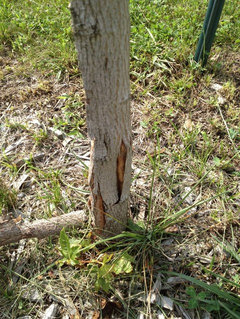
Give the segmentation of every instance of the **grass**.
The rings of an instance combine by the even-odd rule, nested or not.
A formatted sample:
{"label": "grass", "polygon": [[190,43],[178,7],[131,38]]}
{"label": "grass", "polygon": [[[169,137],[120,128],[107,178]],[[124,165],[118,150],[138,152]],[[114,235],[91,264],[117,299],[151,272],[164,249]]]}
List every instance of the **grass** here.
{"label": "grass", "polygon": [[[16,3],[4,0],[1,9],[1,36],[3,49],[6,45],[14,51],[22,54],[22,58],[25,62],[30,64],[30,68],[37,68],[47,70],[49,73],[54,72],[60,72],[65,69],[67,65],[75,62],[75,57],[73,43],[71,40],[71,29],[70,18],[68,10],[68,1],[55,1],[51,3],[34,1],[20,2]],[[40,54],[36,56],[36,47]],[[25,10],[28,6],[29,10]]]}
{"label": "grass", "polygon": [[[54,300],[58,305],[59,317],[76,311],[76,316],[103,318],[115,311],[122,318],[139,318],[140,313],[155,319],[161,313],[166,318],[183,315],[181,308],[192,318],[199,318],[207,311],[214,318],[239,318],[239,177],[240,136],[239,85],[240,12],[237,0],[226,2],[221,20],[207,66],[203,69],[192,61],[208,1],[130,0],[131,24],[131,45],[130,68],[132,99],[134,143],[133,179],[130,206],[132,218],[125,233],[107,240],[92,237],[91,219],[84,230],[73,230],[61,235],[60,240],[49,238],[43,241],[31,240],[1,248],[0,291],[0,308],[5,318],[16,318],[27,315],[38,318]],[[1,106],[0,123],[0,176],[8,183],[0,183],[0,209],[20,210],[31,219],[47,217],[78,210],[88,211],[87,168],[89,164],[89,148],[86,131],[83,88],[78,69],[71,28],[68,1],[15,1],[3,0],[0,10],[0,40],[1,64],[0,79],[3,89],[0,95]],[[160,295],[174,300],[174,310],[165,309],[161,301],[151,302],[154,293]],[[24,298],[24,290],[30,291],[39,290],[42,302],[37,302]],[[6,185],[21,185],[14,198]],[[27,183],[19,184],[22,175],[27,176]]]}
{"label": "grass", "polygon": [[16,202],[16,192],[13,190],[9,189],[5,183],[1,178],[0,180],[0,214],[1,216],[4,211],[5,215],[7,213],[9,209],[13,208]]}

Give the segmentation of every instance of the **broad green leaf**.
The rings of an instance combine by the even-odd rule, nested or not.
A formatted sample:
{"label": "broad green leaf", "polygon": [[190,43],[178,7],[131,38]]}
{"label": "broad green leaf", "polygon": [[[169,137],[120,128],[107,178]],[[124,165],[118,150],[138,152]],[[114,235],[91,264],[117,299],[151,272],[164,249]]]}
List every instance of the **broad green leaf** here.
{"label": "broad green leaf", "polygon": [[80,246],[81,244],[81,240],[75,238],[71,238],[69,239],[70,247]]}
{"label": "broad green leaf", "polygon": [[188,301],[188,305],[190,309],[194,309],[198,307],[198,300],[194,298],[192,298]]}
{"label": "broad green leaf", "polygon": [[123,255],[114,262],[114,272],[115,274],[126,273],[131,273],[133,269],[131,262],[132,262],[132,256],[131,256],[126,253]]}
{"label": "broad green leaf", "polygon": [[75,247],[71,247],[70,250],[70,259],[75,259],[79,256],[81,248],[80,246],[73,246]]}
{"label": "broad green leaf", "polygon": [[60,233],[59,241],[61,249],[61,251],[64,257],[69,259],[70,253],[70,242],[68,237],[66,233],[64,228],[63,228]]}
{"label": "broad green leaf", "polygon": [[194,288],[192,287],[187,287],[186,292],[189,296],[194,297],[196,297],[196,293]]}
{"label": "broad green leaf", "polygon": [[100,290],[101,289],[105,291],[107,293],[109,292],[110,288],[110,282],[105,280],[105,278],[101,278],[103,277],[99,278],[98,278],[95,283],[95,286],[96,290]]}
{"label": "broad green leaf", "polygon": [[204,292],[200,292],[197,296],[198,300],[203,301],[205,298],[206,300],[207,294]]}
{"label": "broad green leaf", "polygon": [[102,265],[99,269],[98,276],[101,277],[105,277],[110,279],[114,276],[112,274],[113,266],[110,264],[106,264]]}

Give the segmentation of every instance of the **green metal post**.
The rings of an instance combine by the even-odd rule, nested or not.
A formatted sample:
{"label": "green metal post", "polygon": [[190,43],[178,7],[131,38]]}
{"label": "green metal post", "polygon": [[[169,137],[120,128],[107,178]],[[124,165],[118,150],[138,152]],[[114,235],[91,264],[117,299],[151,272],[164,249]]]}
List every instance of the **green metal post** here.
{"label": "green metal post", "polygon": [[198,62],[200,61],[203,51],[203,47],[204,41],[205,36],[209,21],[212,11],[212,10],[215,0],[210,0],[208,6],[204,21],[203,28],[203,29],[199,38],[198,44],[197,47],[194,58],[195,61]]}
{"label": "green metal post", "polygon": [[194,59],[198,63],[201,59],[203,67],[207,62],[207,61],[211,48],[217,28],[220,18],[224,4],[225,0],[210,0],[204,22],[203,29],[199,39]]}

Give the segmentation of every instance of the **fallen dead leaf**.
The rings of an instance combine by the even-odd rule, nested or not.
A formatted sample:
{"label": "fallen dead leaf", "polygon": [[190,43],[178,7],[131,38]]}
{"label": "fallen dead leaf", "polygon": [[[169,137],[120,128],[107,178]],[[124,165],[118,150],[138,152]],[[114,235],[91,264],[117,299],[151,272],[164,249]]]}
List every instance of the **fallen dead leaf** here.
{"label": "fallen dead leaf", "polygon": [[94,311],[92,318],[93,319],[99,319],[100,317],[100,312],[98,311]]}
{"label": "fallen dead leaf", "polygon": [[191,132],[193,128],[193,123],[191,119],[187,119],[184,124],[183,126],[184,128],[185,129]]}

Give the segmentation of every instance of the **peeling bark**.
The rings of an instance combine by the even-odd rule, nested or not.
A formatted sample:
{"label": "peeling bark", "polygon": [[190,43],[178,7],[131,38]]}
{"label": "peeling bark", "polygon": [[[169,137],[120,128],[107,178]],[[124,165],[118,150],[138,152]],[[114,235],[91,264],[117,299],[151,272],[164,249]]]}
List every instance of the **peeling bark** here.
{"label": "peeling bark", "polygon": [[91,160],[89,172],[89,181],[91,192],[91,209],[94,215],[96,227],[103,237],[121,232],[126,226],[128,210],[128,202],[131,180],[131,158],[132,154],[131,145],[130,98],[129,67],[129,38],[130,30],[128,0],[72,0],[70,8],[72,17],[75,40],[80,67],[82,73],[86,95],[86,105],[88,133],[91,140]]}

